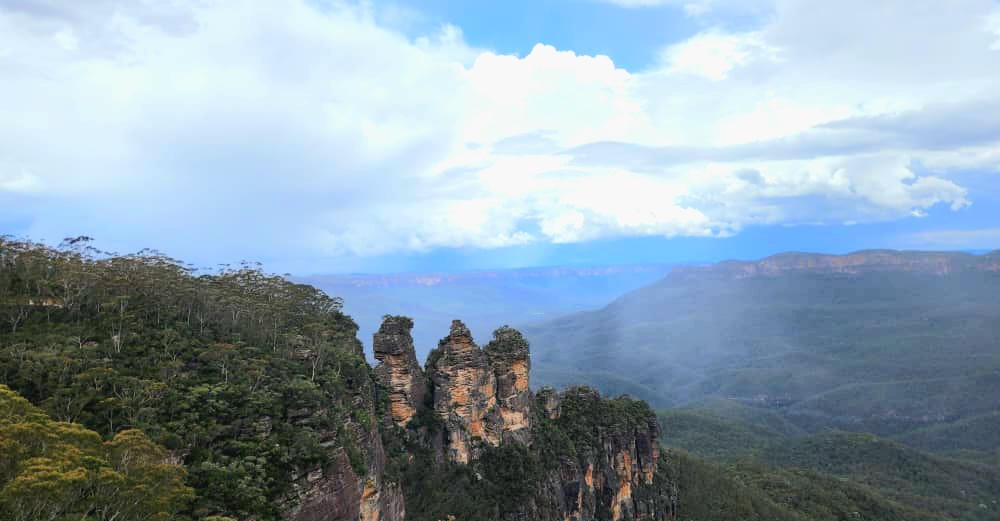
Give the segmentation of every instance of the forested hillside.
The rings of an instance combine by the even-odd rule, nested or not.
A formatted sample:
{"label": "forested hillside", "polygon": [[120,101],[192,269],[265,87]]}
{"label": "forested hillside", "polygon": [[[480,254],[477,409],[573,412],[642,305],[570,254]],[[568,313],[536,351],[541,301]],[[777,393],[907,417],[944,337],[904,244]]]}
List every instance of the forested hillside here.
{"label": "forested hillside", "polygon": [[183,462],[195,497],[185,512],[198,516],[215,513],[275,518],[294,488],[296,474],[326,465],[335,454],[325,447],[340,447],[359,471],[365,466],[358,443],[363,431],[374,427],[375,419],[355,401],[370,394],[370,372],[354,336],[354,324],[339,311],[342,303],[308,286],[293,284],[251,266],[230,267],[210,275],[197,275],[186,265],[152,251],[114,257],[92,250],[85,239],[71,240],[58,249],[3,238],[0,244],[0,295],[4,324],[0,339],[0,381],[43,409],[54,421],[78,423],[109,440],[131,428],[157,442],[173,461]]}
{"label": "forested hillside", "polygon": [[[248,264],[204,274],[154,251],[119,256],[91,249],[86,238],[71,239],[56,247],[0,237],[0,454],[0,519],[136,521],[155,520],[436,521],[454,516],[463,520],[674,520],[677,493],[657,444],[659,429],[655,414],[645,403],[627,398],[607,400],[587,388],[533,394],[528,385],[529,345],[514,328],[500,327],[484,350],[475,344],[470,331],[458,320],[422,370],[416,360],[409,318],[386,316],[381,331],[381,364],[376,371],[365,360],[354,322],[342,312],[342,302],[308,285],[295,284]],[[400,416],[399,394],[420,388],[410,414]]]}
{"label": "forested hillside", "polygon": [[891,435],[954,424],[974,426],[986,438],[946,441],[938,430],[916,432],[908,439],[924,446],[949,446],[956,449],[995,446],[997,439],[988,426],[998,410],[1000,376],[1000,253],[977,255],[955,253],[875,251],[842,256],[784,254],[755,262],[719,264],[702,268],[677,269],[660,282],[628,294],[600,310],[568,316],[524,331],[536,348],[537,381],[558,386],[583,380],[611,393],[628,392],[661,407],[698,404],[706,400],[723,398],[775,412],[798,428],[811,432],[831,428]]}
{"label": "forested hillside", "polygon": [[[699,457],[707,461],[682,463],[690,467],[696,483],[704,476],[747,489],[746,494],[766,499],[785,509],[815,520],[851,519],[962,520],[993,520],[1000,515],[1000,463],[995,454],[967,452],[948,456],[923,452],[870,434],[836,432],[808,435],[783,433],[759,421],[742,419],[731,413],[726,416],[702,409],[675,409],[661,414],[664,445],[680,450],[678,461]],[[686,493],[681,498],[698,503],[721,503],[719,488],[685,486],[687,480],[681,479],[679,485]]]}

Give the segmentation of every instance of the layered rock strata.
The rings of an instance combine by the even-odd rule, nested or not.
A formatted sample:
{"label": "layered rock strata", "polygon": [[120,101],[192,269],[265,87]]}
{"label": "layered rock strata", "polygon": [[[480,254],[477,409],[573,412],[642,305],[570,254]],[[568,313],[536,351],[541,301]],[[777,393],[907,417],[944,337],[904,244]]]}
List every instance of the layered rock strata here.
{"label": "layered rock strata", "polygon": [[[558,472],[552,472],[545,486],[550,491],[539,496],[561,497],[555,508],[563,521],[587,521],[596,519],[660,521],[674,519],[676,514],[677,491],[664,474],[658,442],[660,428],[654,413],[643,404],[644,410],[638,413],[639,421],[615,422],[615,409],[594,390],[582,387],[569,389],[564,394],[557,394],[549,388],[542,389],[535,398],[538,407],[561,426],[593,424],[596,428],[578,449],[582,458],[576,461],[564,461]],[[543,506],[531,514],[540,519],[548,517]],[[641,403],[628,399],[615,399],[622,404],[635,405]],[[568,402],[567,410],[561,414],[563,402]]]}
{"label": "layered rock strata", "polygon": [[[380,364],[374,372],[389,395],[389,412],[394,423],[404,429],[409,440],[437,453],[439,459],[473,465],[489,448],[511,443],[531,446],[533,429],[539,431],[539,443],[552,443],[552,432],[572,433],[571,449],[547,468],[536,482],[537,490],[515,512],[496,519],[531,519],[545,521],[639,520],[666,521],[676,517],[676,490],[664,474],[657,441],[660,431],[656,417],[645,403],[625,398],[606,400],[589,388],[573,388],[561,394],[547,387],[534,394],[529,389],[530,356],[528,344],[519,332],[506,326],[495,331],[492,340],[483,348],[478,347],[466,325],[454,320],[449,333],[430,354],[423,372],[417,364],[410,331],[413,323],[404,317],[387,317],[375,337],[374,348]],[[335,488],[352,510],[332,519],[401,519],[405,510],[398,487],[380,481],[384,459],[379,442],[370,439],[377,465],[370,465],[368,482],[360,486],[350,469],[340,465],[340,473],[323,481],[331,490]],[[426,419],[417,424],[411,422],[428,403],[436,426],[428,430]],[[319,520],[305,512],[298,519]]]}
{"label": "layered rock strata", "polygon": [[387,316],[373,337],[374,357],[381,363],[374,369],[380,381],[389,391],[390,413],[393,421],[400,426],[405,426],[419,411],[423,406],[426,390],[425,380],[416,356],[411,332],[413,325],[412,320],[407,317]]}

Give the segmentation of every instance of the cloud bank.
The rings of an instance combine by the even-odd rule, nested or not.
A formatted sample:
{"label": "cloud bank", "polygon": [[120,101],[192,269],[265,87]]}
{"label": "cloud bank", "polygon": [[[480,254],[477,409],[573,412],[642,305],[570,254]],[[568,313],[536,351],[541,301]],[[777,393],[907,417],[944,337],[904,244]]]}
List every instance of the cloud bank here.
{"label": "cloud bank", "polygon": [[641,71],[625,71],[606,56],[587,56],[539,44],[523,57],[470,48],[458,27],[444,26],[436,33],[411,38],[380,24],[377,7],[288,0],[252,3],[170,2],[122,3],[105,0],[82,4],[10,1],[0,7],[0,224],[37,238],[89,233],[128,250],[151,244],[217,258],[281,251],[294,258],[377,255],[452,247],[490,248],[538,242],[562,243],[623,236],[727,236],[753,225],[866,222],[923,216],[932,211],[959,211],[976,198],[949,176],[960,169],[999,170],[1000,161],[1000,10],[989,0],[962,0],[962,6],[932,1],[774,2],[756,28],[738,33],[711,26],[685,41],[665,43],[658,62]]}

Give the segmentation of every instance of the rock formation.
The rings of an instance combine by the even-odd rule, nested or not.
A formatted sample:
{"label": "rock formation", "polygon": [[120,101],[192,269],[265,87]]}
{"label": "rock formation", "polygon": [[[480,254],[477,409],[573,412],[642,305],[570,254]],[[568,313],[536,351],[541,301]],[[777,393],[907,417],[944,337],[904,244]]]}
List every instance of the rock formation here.
{"label": "rock formation", "polygon": [[386,483],[384,479],[385,454],[377,432],[369,432],[362,435],[367,469],[363,478],[354,471],[346,451],[338,451],[327,469],[316,469],[304,477],[304,484],[298,488],[297,503],[286,518],[290,521],[405,521],[404,498],[399,485]]}
{"label": "rock formation", "polygon": [[559,395],[555,389],[548,386],[540,388],[537,394],[537,400],[539,405],[549,419],[557,419],[559,415]]}
{"label": "rock formation", "polygon": [[530,408],[531,396],[528,385],[528,372],[530,365],[527,343],[517,330],[505,327],[497,330],[493,339],[484,351],[476,345],[469,330],[461,321],[455,320],[452,324],[450,334],[441,340],[438,347],[429,357],[427,370],[434,384],[434,411],[445,426],[449,459],[463,463],[475,458],[478,446],[484,443],[494,447],[505,441],[528,442],[530,437]]}
{"label": "rock formation", "polygon": [[519,331],[505,326],[495,331],[493,340],[487,344],[484,350],[488,363],[488,370],[492,372],[495,379],[496,389],[494,393],[499,411],[501,424],[498,428],[503,442],[512,441],[527,443],[530,439],[530,424],[529,417],[532,398],[529,386],[530,359],[527,342]]}
{"label": "rock formation", "polygon": [[430,356],[427,369],[434,384],[434,410],[444,425],[449,459],[466,464],[470,459],[477,443],[482,442],[495,446],[500,443],[499,420],[496,398],[496,380],[494,374],[488,370],[485,354],[475,343],[469,330],[462,322],[455,320],[452,324],[450,334],[441,340],[438,347]]}
{"label": "rock formation", "polygon": [[[646,403],[623,397],[608,401],[589,388],[573,388],[561,394],[547,387],[534,394],[529,389],[530,354],[528,344],[519,331],[505,326],[496,330],[491,341],[481,350],[463,322],[453,321],[450,332],[429,355],[424,372],[417,366],[410,331],[413,323],[405,317],[386,317],[374,340],[375,357],[381,362],[375,371],[381,385],[388,391],[389,414],[408,444],[420,451],[430,451],[440,466],[445,460],[473,466],[477,476],[486,453],[504,450],[509,443],[531,448],[541,443],[550,454],[548,461],[529,481],[530,493],[511,510],[495,518],[549,521],[637,520],[664,521],[675,519],[677,492],[665,474],[658,449],[659,423]],[[317,484],[315,497],[334,496],[347,508],[331,517],[331,502],[306,501],[293,520],[401,520],[405,512],[401,488],[384,480],[385,455],[380,441],[374,435],[365,438],[364,449],[369,463],[365,479],[357,477],[343,458]],[[414,422],[424,403],[433,403],[433,415]],[[412,452],[402,452],[395,461],[413,462]]]}
{"label": "rock formation", "polygon": [[[581,458],[576,461],[564,461],[560,469],[552,474],[546,486],[554,490],[558,487],[561,500],[557,507],[562,520],[583,521],[596,519],[666,520],[675,518],[677,491],[658,470],[661,464],[658,443],[660,428],[654,413],[644,403],[625,398],[605,400],[593,389],[578,387],[557,395],[551,388],[541,390],[535,398],[539,407],[564,428],[577,428],[582,425],[594,426],[594,431],[581,433],[584,437],[576,440]],[[539,518],[551,517],[540,511],[534,514]],[[630,410],[628,414],[622,413],[622,408]],[[553,413],[565,409],[563,413]]]}
{"label": "rock formation", "polygon": [[375,369],[377,377],[389,391],[390,411],[392,419],[397,425],[405,426],[423,405],[426,391],[425,379],[416,358],[413,342],[410,332],[413,326],[412,320],[406,317],[394,316],[386,316],[378,332],[374,334],[373,346],[375,358],[381,362]]}
{"label": "rock formation", "polygon": [[[363,459],[365,469],[356,469],[347,447],[339,447],[335,429],[323,431],[321,441],[324,446],[335,447],[326,468],[303,469],[302,474],[293,476],[294,497],[290,497],[287,521],[405,521],[404,495],[398,483],[389,483],[385,478],[386,454],[379,431],[356,422],[336,427],[351,433],[349,438],[353,439],[353,447]],[[374,385],[368,382],[359,386],[354,393],[343,396],[342,406],[349,404],[360,417],[376,418]],[[300,410],[293,413],[297,422],[308,423],[314,421],[317,411]],[[307,357],[315,356],[307,350],[295,350],[296,356]],[[362,354],[360,342],[355,341],[358,352]],[[261,429],[271,428],[266,424]]]}

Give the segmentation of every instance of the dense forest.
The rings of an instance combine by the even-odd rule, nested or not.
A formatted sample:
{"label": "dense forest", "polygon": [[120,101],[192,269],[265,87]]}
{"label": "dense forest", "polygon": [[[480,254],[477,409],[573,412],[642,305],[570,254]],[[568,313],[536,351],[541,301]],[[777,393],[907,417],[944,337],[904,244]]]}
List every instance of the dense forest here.
{"label": "dense forest", "polygon": [[[587,388],[576,388],[559,395],[559,414],[546,415],[544,406],[531,406],[531,446],[512,442],[494,447],[476,440],[478,458],[463,465],[441,457],[445,425],[430,405],[404,427],[389,421],[387,394],[364,357],[354,322],[342,312],[342,302],[312,287],[294,283],[247,264],[204,273],[152,250],[121,256],[95,250],[86,237],[67,240],[58,247],[7,238],[0,239],[0,429],[0,520],[77,520],[380,519],[402,519],[403,499],[407,520],[560,519],[569,507],[584,519],[614,520],[626,512],[652,520],[673,516],[674,490],[664,460],[638,474],[636,457],[656,453],[657,417],[646,403],[624,397],[607,401]],[[494,334],[524,343],[518,332],[502,327]],[[582,486],[583,474],[601,474],[593,484]],[[575,499],[566,501],[565,487],[577,487]]]}
{"label": "dense forest", "polygon": [[[482,445],[477,459],[464,465],[441,458],[443,422],[428,402],[406,426],[389,422],[387,393],[364,358],[355,323],[342,312],[342,302],[308,285],[296,284],[247,263],[204,272],[151,250],[123,256],[97,251],[86,237],[67,240],[57,247],[5,237],[0,239],[0,486],[0,518],[21,521],[73,519],[115,521],[185,519],[287,519],[318,474],[335,481],[347,473],[362,478],[366,492],[375,482],[388,499],[405,498],[406,520],[562,519],[567,502],[581,504],[583,519],[615,519],[609,488],[593,489],[585,502],[580,482],[604,461],[605,485],[615,483],[621,453],[609,449],[617,443],[638,448],[636,437],[658,421],[647,403],[625,397],[607,400],[588,388],[573,388],[560,395],[559,414],[550,412],[545,393],[532,397],[529,444]],[[661,413],[663,453],[653,471],[656,480],[635,482],[628,494],[641,508],[685,520],[994,520],[1000,495],[1000,456],[996,451],[996,412],[894,433],[894,441],[869,434],[824,432],[778,407],[714,398],[699,402],[699,409],[677,409]],[[494,341],[509,337],[524,340],[515,330],[500,328]]]}
{"label": "dense forest", "polygon": [[[212,274],[200,274],[189,266],[153,251],[117,256],[94,250],[87,238],[68,239],[58,248],[0,237],[0,311],[4,326],[0,335],[0,384],[5,385],[0,420],[0,446],[5,454],[21,454],[13,460],[5,458],[0,480],[1,518],[43,519],[26,510],[26,496],[61,498],[58,504],[32,506],[47,509],[52,518],[115,519],[121,517],[99,511],[114,471],[129,479],[163,479],[181,475],[187,487],[146,486],[144,502],[174,490],[174,506],[160,511],[202,517],[215,514],[272,519],[278,516],[297,472],[322,465],[330,453],[324,446],[343,446],[360,471],[362,455],[354,446],[359,432],[375,420],[353,404],[361,386],[370,385],[369,368],[355,339],[353,322],[341,312],[341,302],[309,286],[291,283],[251,265],[225,266]],[[120,469],[122,444],[147,444],[146,456],[162,452],[184,467],[170,467],[170,476],[133,477]],[[48,437],[58,442],[38,446],[38,440]],[[7,388],[41,408],[34,409]]]}
{"label": "dense forest", "polygon": [[852,519],[944,521],[948,520],[981,521],[997,519],[1000,508],[1000,459],[997,452],[928,453],[875,435],[832,431],[811,435],[795,429],[777,413],[736,403],[714,404],[712,409],[675,409],[661,413],[663,443],[672,449],[671,464],[680,467],[681,519],[789,519],[830,520]]}

